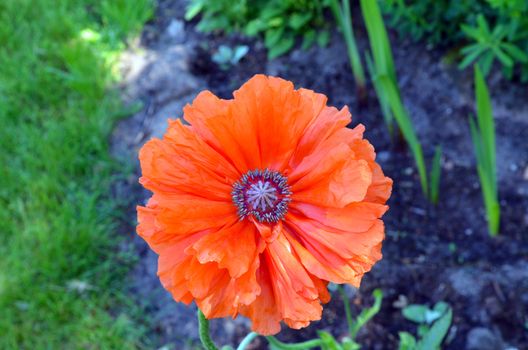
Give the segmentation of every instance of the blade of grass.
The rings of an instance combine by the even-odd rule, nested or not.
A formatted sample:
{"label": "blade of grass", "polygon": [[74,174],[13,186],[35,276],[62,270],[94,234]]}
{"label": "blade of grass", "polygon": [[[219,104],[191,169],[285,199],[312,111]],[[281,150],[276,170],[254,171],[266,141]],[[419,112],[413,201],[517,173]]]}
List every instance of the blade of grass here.
{"label": "blade of grass", "polygon": [[337,0],[330,0],[330,4],[332,11],[345,40],[350,64],[358,89],[360,96],[365,96],[365,90],[366,82],[364,70],[358,50],[353,29],[349,0],[342,0],[341,4],[340,6]]}
{"label": "blade of grass", "polygon": [[406,141],[408,143],[416,163],[420,179],[422,190],[425,196],[428,197],[428,182],[426,168],[423,154],[422,147],[418,140],[411,121],[402,103],[395,83],[387,76],[380,76],[379,79],[381,87],[385,92],[393,114]]}
{"label": "blade of grass", "polygon": [[477,111],[476,122],[471,116],[469,119],[470,129],[475,151],[477,162],[477,170],[481,185],[490,235],[494,236],[498,234],[500,223],[500,206],[498,200],[498,195],[496,173],[496,156],[495,129],[492,110],[491,100],[487,86],[482,73],[478,65],[475,65],[475,90]]}
{"label": "blade of grass", "polygon": [[442,149],[440,145],[435,148],[435,152],[432,163],[432,167],[430,173],[430,189],[429,193],[431,202],[434,204],[438,204],[439,190],[441,170],[441,164]]}
{"label": "blade of grass", "polygon": [[379,101],[382,112],[383,117],[389,131],[389,135],[393,135],[394,131],[393,122],[394,117],[393,116],[389,104],[379,81],[373,61],[371,55],[367,51],[366,58],[367,68],[373,84],[377,96]]}

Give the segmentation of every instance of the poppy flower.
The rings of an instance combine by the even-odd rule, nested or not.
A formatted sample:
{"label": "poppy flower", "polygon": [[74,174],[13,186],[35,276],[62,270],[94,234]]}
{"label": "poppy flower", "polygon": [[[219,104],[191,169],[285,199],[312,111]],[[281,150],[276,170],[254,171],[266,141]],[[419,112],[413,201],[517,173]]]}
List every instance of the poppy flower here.
{"label": "poppy flower", "polygon": [[158,274],[162,284],[178,302],[189,303],[194,301],[208,319],[244,315],[252,321],[252,329],[263,335],[279,333],[281,320],[294,329],[307,326],[310,322],[321,318],[322,305],[331,299],[326,285],[330,282],[359,286],[362,277],[381,257],[381,247],[385,228],[380,218],[388,208],[385,204],[391,193],[392,180],[386,177],[375,160],[375,149],[363,137],[364,125],[348,128],[351,119],[347,106],[340,110],[326,105],[327,97],[306,89],[295,90],[291,82],[279,78],[256,75],[235,92],[232,100],[221,99],[208,91],[201,92],[192,103],[184,108],[184,120],[170,120],[167,132],[162,139],[152,139],[143,146],[139,155],[142,172],[140,183],[154,194],[145,207],[139,206],[137,232],[159,256]]}

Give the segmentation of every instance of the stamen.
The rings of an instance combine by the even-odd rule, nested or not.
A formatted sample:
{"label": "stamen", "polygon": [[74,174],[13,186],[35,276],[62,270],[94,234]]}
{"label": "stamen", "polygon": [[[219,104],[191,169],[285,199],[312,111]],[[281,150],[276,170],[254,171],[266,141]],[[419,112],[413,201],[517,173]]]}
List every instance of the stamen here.
{"label": "stamen", "polygon": [[248,172],[242,176],[240,180],[233,185],[232,197],[234,203],[238,209],[238,214],[241,220],[250,215],[260,222],[272,223],[278,221],[284,217],[287,211],[291,193],[286,177],[276,171],[265,169],[256,169]]}

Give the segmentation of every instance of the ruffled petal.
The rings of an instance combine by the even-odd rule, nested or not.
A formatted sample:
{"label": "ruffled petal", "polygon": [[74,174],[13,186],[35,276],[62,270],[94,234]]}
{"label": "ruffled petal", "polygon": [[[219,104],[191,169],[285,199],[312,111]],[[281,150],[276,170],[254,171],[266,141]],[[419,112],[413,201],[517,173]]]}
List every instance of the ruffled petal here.
{"label": "ruffled petal", "polygon": [[368,164],[365,160],[357,160],[349,158],[343,158],[342,155],[346,150],[347,146],[343,145],[341,150],[337,149],[335,154],[322,159],[316,169],[306,175],[292,185],[292,201],[301,202],[330,207],[341,208],[353,202],[358,202],[363,200],[372,181],[372,172]]}
{"label": "ruffled petal", "polygon": [[240,313],[250,319],[252,323],[252,330],[262,335],[272,335],[280,332],[281,327],[280,324],[282,317],[277,305],[273,289],[273,282],[270,275],[268,266],[264,262],[257,271],[257,282],[261,289],[260,293],[253,302],[240,308]]}
{"label": "ruffled petal", "polygon": [[290,322],[298,325],[302,324],[306,325],[310,321],[319,320],[322,312],[322,308],[319,298],[319,292],[308,273],[293,252],[291,245],[282,233],[274,242],[270,243],[264,253],[266,261],[268,265],[273,285],[274,294],[278,309],[284,319]]}
{"label": "ruffled petal", "polygon": [[195,255],[199,262],[203,264],[210,262],[217,262],[219,268],[226,268],[229,272],[230,276],[234,278],[238,278],[249,270],[251,265],[259,251],[259,235],[255,227],[251,222],[245,221],[237,221],[237,222],[205,236],[193,245],[188,251],[189,254]]}
{"label": "ruffled petal", "polygon": [[363,274],[370,270],[371,266],[381,258],[380,244],[384,238],[384,226],[382,221],[377,218],[365,232],[348,232],[326,226],[307,218],[288,214],[285,225],[288,233],[287,237],[306,269],[321,279],[337,283],[350,283],[357,286]]}
{"label": "ruffled petal", "polygon": [[[231,201],[230,194],[232,183],[238,179],[238,175],[232,168],[220,155],[209,152],[204,152],[198,141],[193,144],[187,141],[178,143],[166,140],[152,139],[145,144],[140,151],[139,157],[142,171],[140,182],[144,187],[156,193],[184,193],[215,200]],[[189,133],[188,129],[180,125],[182,133]],[[179,121],[173,124],[178,125]]]}

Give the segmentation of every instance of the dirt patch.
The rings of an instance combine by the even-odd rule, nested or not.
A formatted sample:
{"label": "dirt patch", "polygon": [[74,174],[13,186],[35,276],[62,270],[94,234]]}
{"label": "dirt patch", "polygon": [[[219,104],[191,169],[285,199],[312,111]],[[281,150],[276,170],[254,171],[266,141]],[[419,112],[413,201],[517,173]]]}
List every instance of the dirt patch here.
{"label": "dirt patch", "polygon": [[[353,126],[360,122],[367,127],[366,137],[375,145],[382,168],[394,181],[394,191],[389,203],[391,208],[384,218],[388,230],[383,249],[384,259],[366,276],[360,290],[351,298],[356,312],[372,302],[370,295],[374,288],[382,288],[385,295],[381,312],[360,334],[359,339],[366,349],[397,349],[397,332],[405,330],[415,333],[415,327],[401,316],[400,302],[433,304],[442,299],[454,308],[454,320],[445,349],[470,349],[479,344],[494,344],[493,350],[513,346],[519,349],[528,349],[528,144],[528,88],[515,83],[505,82],[496,71],[489,79],[497,127],[497,156],[502,218],[501,235],[492,239],[488,235],[467,118],[474,110],[471,72],[462,72],[444,62],[443,52],[434,51],[394,36],[392,42],[401,91],[427,158],[431,159],[436,144],[443,146],[442,175],[439,205],[433,207],[423,197],[413,161],[401,138],[390,139],[373,91],[370,86],[366,105],[358,105],[354,93],[355,89],[344,45],[337,32],[327,48],[314,47],[308,51],[297,50],[268,63],[262,43],[236,36],[206,35],[195,32],[194,25],[182,21],[184,1],[160,1],[157,17],[144,31],[141,50],[128,57],[123,66],[134,73],[128,77],[124,92],[129,101],[143,100],[144,109],[118,126],[113,139],[115,154],[124,159],[134,159],[138,148],[149,137],[162,135],[167,117],[180,117],[182,108],[204,86],[219,96],[230,99],[233,90],[257,73],[265,73],[289,79],[299,86],[325,93],[333,106],[348,104],[353,114]],[[168,344],[178,349],[190,346],[197,338],[194,310],[175,303],[159,284],[155,272],[156,258],[139,238],[134,240],[141,261],[131,277],[131,288],[140,297],[154,324],[152,341],[157,346]],[[341,302],[337,296],[325,309],[322,320],[301,331],[284,330],[279,337],[285,340],[302,340],[315,336],[316,329],[327,329],[337,336],[345,336],[346,328]],[[219,68],[210,59],[220,44],[232,46],[244,44],[251,48],[240,64],[226,71]],[[247,322],[241,320],[213,322],[213,334],[221,344],[237,344],[247,329]],[[125,193],[134,193],[130,214],[134,216],[133,205],[148,197],[132,179],[122,185]],[[357,33],[361,50],[367,48],[366,33],[360,28]],[[254,349],[266,348],[264,342],[257,343]]]}

